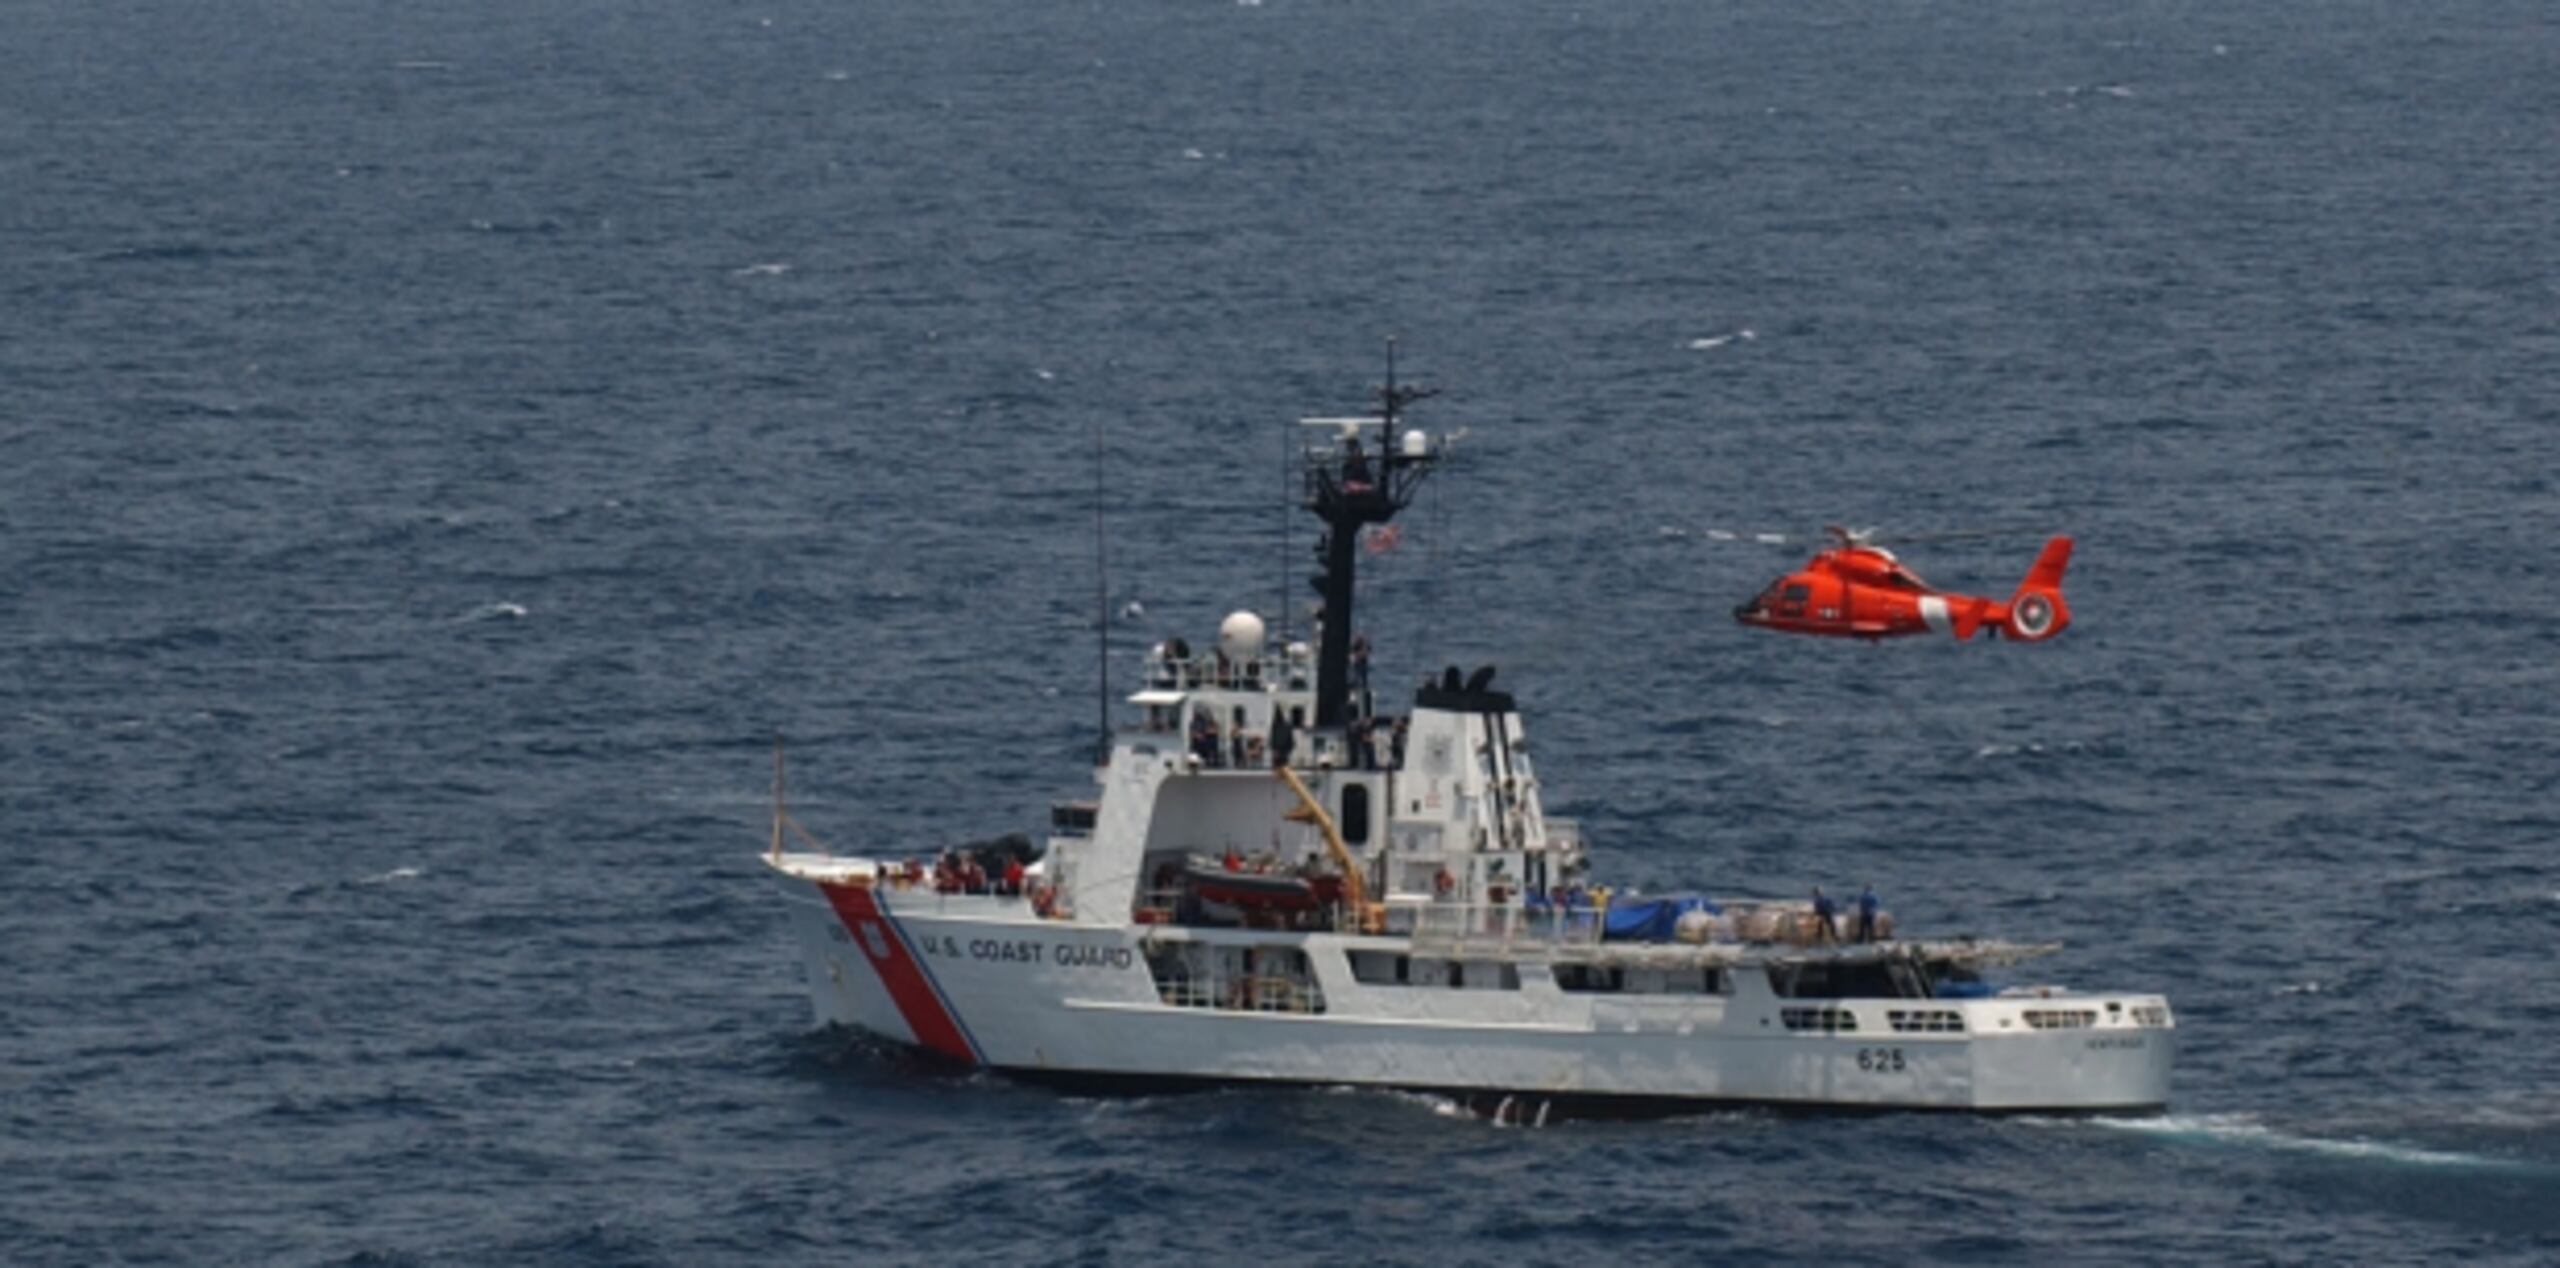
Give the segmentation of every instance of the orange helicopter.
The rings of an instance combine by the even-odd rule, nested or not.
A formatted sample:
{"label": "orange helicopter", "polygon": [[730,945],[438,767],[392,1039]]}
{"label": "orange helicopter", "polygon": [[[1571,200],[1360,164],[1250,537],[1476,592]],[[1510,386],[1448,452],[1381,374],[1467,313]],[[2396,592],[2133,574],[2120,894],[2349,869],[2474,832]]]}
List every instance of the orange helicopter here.
{"label": "orange helicopter", "polygon": [[1832,526],[1825,529],[1834,544],[1817,554],[1804,568],[1779,579],[1733,613],[1742,624],[1786,632],[1876,640],[1935,631],[1968,640],[1983,627],[2017,641],[2041,641],[2063,632],[2071,618],[2060,588],[2074,545],[2067,535],[2049,538],[2016,591],[2006,602],[1936,590],[1910,571],[1892,552],[1872,543],[1871,532]]}

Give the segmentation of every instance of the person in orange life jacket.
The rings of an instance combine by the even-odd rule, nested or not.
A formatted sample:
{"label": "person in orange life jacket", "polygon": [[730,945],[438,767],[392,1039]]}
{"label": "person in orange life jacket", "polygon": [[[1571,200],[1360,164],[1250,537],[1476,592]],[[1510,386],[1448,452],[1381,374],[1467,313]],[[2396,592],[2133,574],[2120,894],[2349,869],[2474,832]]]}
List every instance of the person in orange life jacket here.
{"label": "person in orange life jacket", "polygon": [[1027,869],[1019,856],[1007,858],[1003,871],[1003,892],[1010,895],[1017,895],[1021,893]]}

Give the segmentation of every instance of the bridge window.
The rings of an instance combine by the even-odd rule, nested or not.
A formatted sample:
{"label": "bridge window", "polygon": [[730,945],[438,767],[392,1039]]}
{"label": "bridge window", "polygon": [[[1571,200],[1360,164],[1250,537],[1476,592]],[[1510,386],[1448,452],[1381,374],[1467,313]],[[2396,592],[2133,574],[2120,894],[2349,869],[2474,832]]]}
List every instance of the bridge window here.
{"label": "bridge window", "polygon": [[1846,1010],[1826,1007],[1820,1008],[1785,1008],[1781,1010],[1782,1023],[1789,1031],[1854,1032],[1858,1028],[1854,1014]]}
{"label": "bridge window", "polygon": [[1898,978],[1892,967],[1882,962],[1819,962],[1776,967],[1770,975],[1773,992],[1783,998],[1898,998],[1919,996],[1921,984],[1903,975]]}
{"label": "bridge window", "polygon": [[2029,1009],[2022,1014],[2029,1027],[2037,1029],[2064,1029],[2093,1027],[2097,1022],[2097,1012],[2093,1009]]}
{"label": "bridge window", "polygon": [[1350,963],[1355,980],[1364,985],[1404,985],[1410,980],[1411,970],[1409,957],[1381,951],[1356,950],[1349,953]]}

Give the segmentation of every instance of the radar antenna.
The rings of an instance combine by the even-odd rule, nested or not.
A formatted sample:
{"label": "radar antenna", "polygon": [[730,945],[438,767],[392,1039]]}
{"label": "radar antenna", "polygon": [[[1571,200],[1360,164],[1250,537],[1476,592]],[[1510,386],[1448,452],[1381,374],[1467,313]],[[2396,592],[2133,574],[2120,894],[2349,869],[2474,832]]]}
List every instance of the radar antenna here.
{"label": "radar antenna", "polygon": [[1432,387],[1400,386],[1397,381],[1396,367],[1397,337],[1389,336],[1386,341],[1386,383],[1377,391],[1380,404],[1378,414],[1388,431],[1387,442],[1394,443],[1393,428],[1405,407],[1413,403],[1439,395],[1440,389]]}
{"label": "radar antenna", "polygon": [[[1376,391],[1376,406],[1368,415],[1301,419],[1303,425],[1331,430],[1332,437],[1306,445],[1302,460],[1304,504],[1324,524],[1314,552],[1323,567],[1309,579],[1321,600],[1314,727],[1341,728],[1351,720],[1349,666],[1354,630],[1355,575],[1360,536],[1367,527],[1386,524],[1411,501],[1423,480],[1444,455],[1449,438],[1434,440],[1418,432],[1402,433],[1398,425],[1407,406],[1438,394],[1436,389],[1404,385],[1397,380],[1396,339],[1388,338],[1386,382]],[[1375,452],[1364,447],[1364,434],[1374,433]]]}

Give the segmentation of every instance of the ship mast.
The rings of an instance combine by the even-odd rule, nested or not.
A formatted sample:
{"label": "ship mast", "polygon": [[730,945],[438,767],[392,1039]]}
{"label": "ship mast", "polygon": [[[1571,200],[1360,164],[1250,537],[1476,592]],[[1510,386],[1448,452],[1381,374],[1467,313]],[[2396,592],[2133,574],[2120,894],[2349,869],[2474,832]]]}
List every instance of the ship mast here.
{"label": "ship mast", "polygon": [[1419,433],[1399,434],[1404,407],[1437,394],[1436,389],[1400,386],[1395,377],[1395,340],[1389,339],[1386,383],[1377,392],[1378,406],[1368,416],[1301,420],[1309,425],[1335,428],[1333,442],[1308,445],[1303,460],[1305,505],[1325,526],[1314,548],[1322,569],[1309,579],[1321,600],[1314,726],[1319,729],[1341,729],[1350,717],[1349,662],[1354,631],[1356,567],[1361,536],[1367,527],[1386,524],[1411,501],[1423,479],[1438,462],[1444,449]]}

